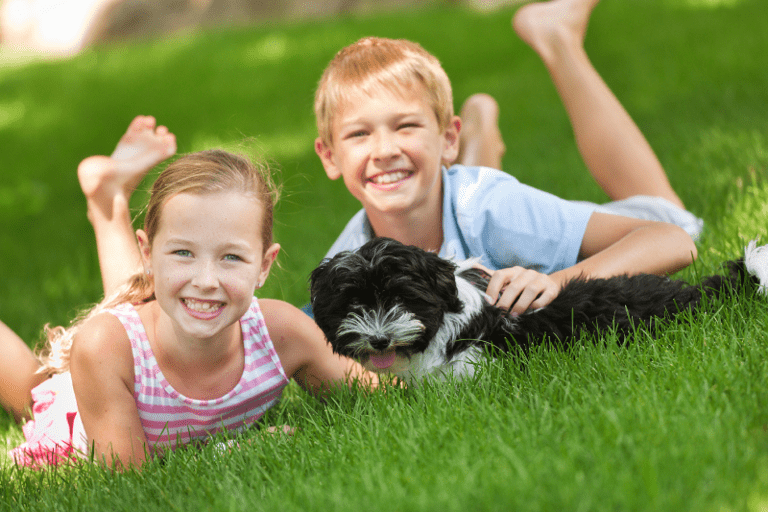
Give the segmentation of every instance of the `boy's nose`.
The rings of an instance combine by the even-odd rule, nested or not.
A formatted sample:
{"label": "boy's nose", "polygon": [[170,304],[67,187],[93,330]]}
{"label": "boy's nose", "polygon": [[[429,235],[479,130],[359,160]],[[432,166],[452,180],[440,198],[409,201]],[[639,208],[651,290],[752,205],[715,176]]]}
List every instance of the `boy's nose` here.
{"label": "boy's nose", "polygon": [[399,154],[399,148],[395,139],[395,134],[384,131],[381,131],[376,134],[374,138],[373,158],[377,160],[382,160],[391,158]]}

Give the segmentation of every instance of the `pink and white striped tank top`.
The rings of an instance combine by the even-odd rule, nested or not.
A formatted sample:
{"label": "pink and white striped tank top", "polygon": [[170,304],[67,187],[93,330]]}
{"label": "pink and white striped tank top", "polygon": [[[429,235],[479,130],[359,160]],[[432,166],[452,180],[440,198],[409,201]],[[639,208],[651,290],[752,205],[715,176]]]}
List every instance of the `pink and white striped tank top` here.
{"label": "pink and white striped tank top", "polygon": [[288,381],[269,335],[255,296],[250,307],[240,321],[243,336],[245,361],[243,374],[239,382],[230,392],[219,398],[207,400],[188,398],[177,392],[167,381],[158,365],[150,346],[146,332],[136,309],[131,304],[124,304],[107,311],[119,319],[126,330],[131,343],[134,361],[134,396],[149,448],[172,449],[198,439],[203,439],[222,430],[235,430],[244,428],[257,420],[271,407],[275,405]]}

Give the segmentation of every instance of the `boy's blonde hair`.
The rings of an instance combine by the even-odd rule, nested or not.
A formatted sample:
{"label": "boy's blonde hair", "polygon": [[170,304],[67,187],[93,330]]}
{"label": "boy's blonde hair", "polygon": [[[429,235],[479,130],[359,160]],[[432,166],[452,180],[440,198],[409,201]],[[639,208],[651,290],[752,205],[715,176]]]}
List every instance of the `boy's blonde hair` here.
{"label": "boy's blonde hair", "polygon": [[[150,248],[160,227],[164,207],[172,197],[182,193],[199,195],[233,191],[251,196],[263,206],[260,230],[264,252],[272,245],[273,209],[279,193],[267,165],[256,165],[248,158],[220,150],[208,150],[186,155],[169,165],[154,182],[146,209],[144,227]],[[68,328],[45,326],[47,342],[39,357],[41,362],[40,373],[55,374],[68,370],[73,339],[80,326],[93,317],[109,309],[124,303],[139,304],[154,300],[154,277],[141,272],[134,275],[114,293],[92,308],[78,316]]]}
{"label": "boy's blonde hair", "polygon": [[319,137],[327,144],[332,145],[332,127],[334,116],[344,99],[351,93],[357,92],[372,96],[382,91],[398,94],[418,84],[423,86],[437,118],[438,126],[441,131],[447,128],[453,115],[453,102],[451,84],[438,59],[418,44],[411,41],[369,37],[360,40],[340,50],[324,71],[316,91],[314,108]]}

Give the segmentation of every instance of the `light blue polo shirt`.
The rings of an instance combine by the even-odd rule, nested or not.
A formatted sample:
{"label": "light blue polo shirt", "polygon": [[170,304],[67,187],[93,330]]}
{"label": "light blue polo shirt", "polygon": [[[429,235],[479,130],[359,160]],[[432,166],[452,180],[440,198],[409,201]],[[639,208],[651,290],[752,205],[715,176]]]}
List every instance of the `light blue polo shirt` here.
{"label": "light blue polo shirt", "polygon": [[[442,171],[443,199],[443,243],[439,252],[440,256],[458,261],[478,256],[484,265],[493,270],[515,266],[522,266],[548,274],[571,266],[576,263],[587,224],[596,205],[569,201],[523,184],[509,174],[490,168],[455,165]],[[341,251],[357,249],[372,238],[374,234],[363,208],[352,218],[327,254],[328,259]]]}

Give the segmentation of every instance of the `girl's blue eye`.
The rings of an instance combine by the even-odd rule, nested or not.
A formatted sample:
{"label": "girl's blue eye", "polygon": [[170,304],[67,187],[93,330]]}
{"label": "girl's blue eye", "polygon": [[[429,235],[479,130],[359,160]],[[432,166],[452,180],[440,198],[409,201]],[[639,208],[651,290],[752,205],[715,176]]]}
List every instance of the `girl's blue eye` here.
{"label": "girl's blue eye", "polygon": [[230,254],[225,256],[225,259],[229,261],[242,261],[242,257],[241,259],[239,256],[232,254]]}
{"label": "girl's blue eye", "polygon": [[173,254],[183,257],[187,257],[191,256],[191,252],[188,250],[175,250]]}

